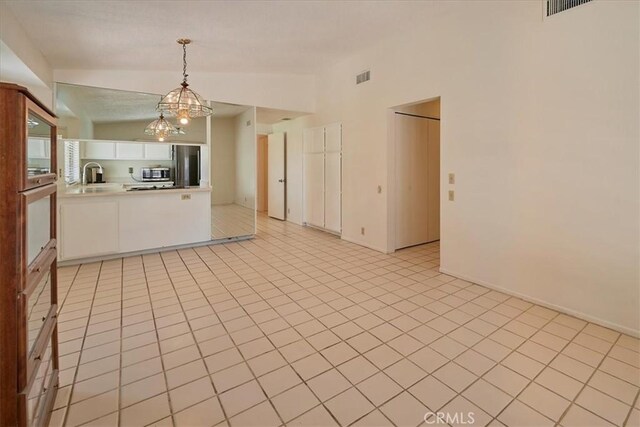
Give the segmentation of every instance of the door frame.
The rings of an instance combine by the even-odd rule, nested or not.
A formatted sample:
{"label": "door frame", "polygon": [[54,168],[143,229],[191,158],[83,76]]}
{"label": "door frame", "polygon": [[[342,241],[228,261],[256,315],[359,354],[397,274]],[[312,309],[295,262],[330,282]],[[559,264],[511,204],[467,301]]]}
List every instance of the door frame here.
{"label": "door frame", "polygon": [[[392,253],[396,252],[396,231],[397,209],[397,191],[396,168],[396,154],[397,142],[395,136],[395,120],[396,112],[403,112],[399,109],[434,101],[440,99],[441,104],[440,109],[440,119],[442,124],[442,96],[435,96],[406,104],[398,105],[387,109],[387,166],[388,170],[387,179],[387,238],[386,253]],[[444,177],[443,158],[443,130],[441,125],[440,130],[440,197],[440,241],[444,240],[443,229],[443,198],[446,191]]]}

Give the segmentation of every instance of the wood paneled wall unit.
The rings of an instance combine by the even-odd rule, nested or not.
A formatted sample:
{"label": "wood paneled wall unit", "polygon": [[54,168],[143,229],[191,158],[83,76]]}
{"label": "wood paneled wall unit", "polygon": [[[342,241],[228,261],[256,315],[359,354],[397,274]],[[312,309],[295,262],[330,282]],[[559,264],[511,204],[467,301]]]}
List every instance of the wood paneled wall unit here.
{"label": "wood paneled wall unit", "polygon": [[57,295],[56,185],[56,117],[23,87],[8,83],[0,83],[0,396],[0,426],[47,426],[58,387]]}

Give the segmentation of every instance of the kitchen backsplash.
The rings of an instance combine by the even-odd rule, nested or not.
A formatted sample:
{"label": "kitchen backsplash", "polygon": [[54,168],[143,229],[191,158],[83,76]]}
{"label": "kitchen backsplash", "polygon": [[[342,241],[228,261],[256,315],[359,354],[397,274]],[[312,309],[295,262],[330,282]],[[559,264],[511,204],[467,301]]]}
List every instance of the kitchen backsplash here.
{"label": "kitchen backsplash", "polygon": [[[132,167],[134,171],[133,177],[141,181],[141,173],[140,169],[143,167],[154,167],[158,166],[165,167],[172,167],[172,161],[170,160],[163,161],[153,160],[98,160],[97,162],[102,166],[104,171],[103,178],[106,182],[129,183],[137,182],[129,176],[128,167]],[[81,167],[91,160],[85,159],[81,159]]]}

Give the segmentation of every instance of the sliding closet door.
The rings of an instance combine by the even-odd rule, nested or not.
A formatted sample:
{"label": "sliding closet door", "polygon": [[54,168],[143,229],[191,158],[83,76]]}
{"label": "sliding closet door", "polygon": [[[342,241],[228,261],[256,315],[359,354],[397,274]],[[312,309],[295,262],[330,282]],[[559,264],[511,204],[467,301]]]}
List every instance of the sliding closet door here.
{"label": "sliding closet door", "polygon": [[337,233],[341,232],[341,143],[342,141],[340,124],[335,124],[325,128],[325,223],[324,228]]}
{"label": "sliding closet door", "polygon": [[429,120],[411,116],[396,114],[395,118],[396,164],[396,192],[397,196],[396,223],[396,249],[420,244],[429,241],[428,224],[429,207],[428,192],[428,154]]}
{"label": "sliding closet door", "polygon": [[324,184],[325,180],[324,171],[324,127],[304,130],[304,161],[303,168],[304,172],[303,181],[304,194],[303,219],[305,223],[319,227],[324,227],[325,220],[324,213]]}
{"label": "sliding closet door", "polygon": [[428,186],[427,190],[428,206],[428,212],[427,216],[428,226],[428,232],[427,241],[431,242],[440,239],[440,121],[436,120],[428,119],[428,152],[427,157],[428,165],[427,169],[428,177]]}

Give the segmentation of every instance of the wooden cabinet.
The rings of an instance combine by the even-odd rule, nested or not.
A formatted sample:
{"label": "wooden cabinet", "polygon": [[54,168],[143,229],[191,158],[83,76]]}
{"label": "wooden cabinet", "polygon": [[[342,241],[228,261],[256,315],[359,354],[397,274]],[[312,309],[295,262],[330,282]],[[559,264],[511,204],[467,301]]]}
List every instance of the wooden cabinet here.
{"label": "wooden cabinet", "polygon": [[24,88],[13,84],[0,83],[0,201],[0,314],[0,425],[21,426],[46,425],[56,396],[58,380],[57,302],[56,177],[56,118]]}

